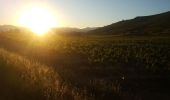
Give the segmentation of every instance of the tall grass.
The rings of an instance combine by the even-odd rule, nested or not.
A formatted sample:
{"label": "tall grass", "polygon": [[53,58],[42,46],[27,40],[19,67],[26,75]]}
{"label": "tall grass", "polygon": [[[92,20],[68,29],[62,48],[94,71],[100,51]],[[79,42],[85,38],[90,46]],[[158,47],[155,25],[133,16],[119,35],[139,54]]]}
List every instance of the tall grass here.
{"label": "tall grass", "polygon": [[69,100],[73,99],[82,100],[81,98],[82,98],[80,94],[70,86],[65,83],[57,73],[56,71],[55,73],[53,68],[45,65],[43,65],[35,61],[31,61],[25,58],[13,53],[11,53],[1,48],[0,49],[0,82],[1,80],[0,87],[1,88],[0,95],[1,93],[0,99],[5,100]]}
{"label": "tall grass", "polygon": [[[47,99],[51,100],[56,99],[63,100],[108,100],[112,99],[117,100],[125,100],[129,99],[130,100],[153,99],[157,100],[166,98],[170,98],[168,94],[167,96],[170,81],[169,79],[170,65],[169,61],[170,59],[170,45],[169,37],[121,37],[103,36],[105,37],[97,36],[87,36],[67,37],[53,36],[45,37],[40,39],[36,37],[13,37],[7,34],[7,37],[0,40],[0,46],[10,51],[17,53],[18,54],[10,53],[5,50],[1,49],[1,66],[9,66],[12,68],[6,67],[9,69],[2,72],[16,72],[21,74],[17,74],[17,78],[9,78],[12,79],[20,79],[22,83],[19,83],[23,88],[28,87],[27,91],[28,90],[31,96],[24,96],[27,97],[33,97],[37,100]],[[11,75],[6,73],[5,73],[5,76]],[[27,84],[26,86],[22,86],[23,84]],[[12,94],[13,92],[9,93]]]}

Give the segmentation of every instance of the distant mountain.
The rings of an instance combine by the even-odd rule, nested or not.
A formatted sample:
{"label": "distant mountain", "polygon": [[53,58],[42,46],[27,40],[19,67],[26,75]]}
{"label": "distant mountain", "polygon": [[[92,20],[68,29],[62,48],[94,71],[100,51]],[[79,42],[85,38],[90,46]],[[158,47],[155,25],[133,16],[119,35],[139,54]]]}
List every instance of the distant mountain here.
{"label": "distant mountain", "polygon": [[155,15],[147,16],[140,16],[133,19],[127,20],[123,20],[119,22],[115,23],[112,24],[107,26],[101,27],[95,30],[89,31],[88,34],[92,34],[107,35],[146,35],[146,34],[150,35],[165,34],[169,34],[170,36],[170,11],[165,13]]}
{"label": "distant mountain", "polygon": [[54,30],[52,31],[58,34],[72,34],[70,35],[75,34],[81,34],[94,30],[98,28],[96,27],[89,27],[80,29],[78,28],[64,27],[60,27],[62,28],[55,28],[51,29]]}
{"label": "distant mountain", "polygon": [[[89,27],[81,29],[77,28],[64,27],[60,28],[53,28],[52,31],[57,34],[61,34],[68,35],[68,34],[73,35],[90,34],[103,35],[170,35],[170,11],[168,12],[167,12],[155,15],[147,16],[140,16],[133,19],[127,20],[123,20],[116,23],[114,23],[110,25],[98,28],[99,27]],[[10,25],[1,25],[0,28],[0,32],[6,32],[16,30],[19,28],[19,32],[20,31],[25,29],[17,27]]]}
{"label": "distant mountain", "polygon": [[99,28],[97,27],[87,27],[79,30],[83,32],[88,32]]}
{"label": "distant mountain", "polygon": [[[65,34],[69,35],[67,34],[73,35],[73,34],[77,35],[78,34],[82,34],[92,30],[97,29],[97,27],[89,27],[80,29],[78,28],[64,27],[56,27],[58,28],[54,28],[51,30],[55,33],[60,34]],[[12,25],[0,25],[0,33],[9,32],[17,32],[15,31],[20,32],[25,32],[23,33],[28,32],[29,32],[31,31],[27,28],[14,26]]]}
{"label": "distant mountain", "polygon": [[12,31],[18,29],[17,27],[10,25],[0,25],[0,32],[5,32]]}

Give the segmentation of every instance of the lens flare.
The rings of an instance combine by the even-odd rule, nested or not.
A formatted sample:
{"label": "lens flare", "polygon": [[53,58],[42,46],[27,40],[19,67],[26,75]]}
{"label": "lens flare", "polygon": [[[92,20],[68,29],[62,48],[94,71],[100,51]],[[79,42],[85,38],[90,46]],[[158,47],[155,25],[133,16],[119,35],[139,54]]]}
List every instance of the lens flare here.
{"label": "lens flare", "polygon": [[55,17],[54,16],[50,11],[42,7],[33,7],[29,9],[24,11],[21,15],[21,17],[19,19],[19,23],[20,25],[28,28],[33,32],[38,35],[42,35],[48,32],[50,28],[57,27],[58,25],[58,24]]}

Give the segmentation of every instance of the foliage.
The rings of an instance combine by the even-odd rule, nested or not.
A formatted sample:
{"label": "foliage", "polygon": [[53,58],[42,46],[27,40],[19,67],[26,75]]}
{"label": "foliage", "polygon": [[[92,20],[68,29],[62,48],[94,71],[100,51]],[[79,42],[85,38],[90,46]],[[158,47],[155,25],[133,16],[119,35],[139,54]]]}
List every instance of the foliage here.
{"label": "foliage", "polygon": [[[170,37],[160,37],[155,36],[149,37],[137,37],[133,36],[129,37],[101,36],[66,36],[48,35],[43,37],[29,36],[26,37],[23,35],[12,37],[10,33],[6,35],[1,34],[0,46],[5,49],[0,49],[1,68],[8,68],[4,72],[4,76],[9,76],[8,72],[16,72],[9,77],[14,76],[18,77],[13,79],[17,79],[14,84],[10,82],[8,82],[12,88],[15,84],[22,89],[29,88],[27,89],[30,94],[26,95],[23,95],[23,97],[32,97],[33,100],[37,97],[39,99],[47,99],[52,100],[57,98],[66,100],[70,99],[81,100],[110,100],[108,99],[125,100],[129,99],[132,100],[138,100],[143,99],[147,100],[152,99],[158,100],[161,99],[170,98],[168,94],[170,79],[169,81],[170,75],[168,74],[170,71],[170,62],[169,64],[170,56]],[[16,76],[15,73],[22,73]],[[15,92],[19,94],[24,92],[19,92]],[[15,54],[9,52],[14,52],[18,54]],[[12,94],[13,90],[9,93]]]}

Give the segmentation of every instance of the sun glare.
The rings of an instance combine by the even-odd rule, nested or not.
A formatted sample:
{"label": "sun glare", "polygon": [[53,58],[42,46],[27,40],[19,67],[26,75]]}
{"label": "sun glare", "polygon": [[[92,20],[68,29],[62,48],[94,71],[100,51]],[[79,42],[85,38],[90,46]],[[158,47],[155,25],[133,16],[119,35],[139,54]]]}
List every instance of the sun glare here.
{"label": "sun glare", "polygon": [[38,35],[42,35],[48,32],[50,28],[52,28],[58,26],[58,24],[55,17],[49,10],[42,7],[32,7],[24,11],[21,15],[19,19],[19,23],[21,26],[29,28],[31,31]]}

